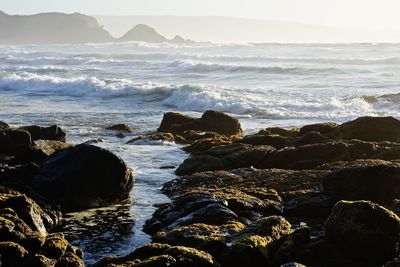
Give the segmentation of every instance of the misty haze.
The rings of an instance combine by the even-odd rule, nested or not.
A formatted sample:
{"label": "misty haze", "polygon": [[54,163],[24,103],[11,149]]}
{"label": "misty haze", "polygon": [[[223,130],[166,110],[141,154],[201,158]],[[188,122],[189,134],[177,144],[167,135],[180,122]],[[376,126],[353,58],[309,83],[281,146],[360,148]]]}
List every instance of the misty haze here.
{"label": "misty haze", "polygon": [[400,2],[396,0],[301,0],[218,0],[150,0],[84,0],[55,1],[51,0],[1,0],[0,8],[0,267],[11,267],[140,267],[144,266],[175,267],[335,267],[340,266],[395,267],[400,263],[400,164]]}

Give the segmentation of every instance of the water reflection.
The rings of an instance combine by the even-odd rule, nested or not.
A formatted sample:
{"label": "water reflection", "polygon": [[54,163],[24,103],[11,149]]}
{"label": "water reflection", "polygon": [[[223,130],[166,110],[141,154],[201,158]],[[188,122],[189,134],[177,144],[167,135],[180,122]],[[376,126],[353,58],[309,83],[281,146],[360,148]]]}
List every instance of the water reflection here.
{"label": "water reflection", "polygon": [[130,202],[129,204],[119,205],[103,208],[87,210],[82,212],[70,213],[65,215],[60,231],[63,231],[68,241],[69,241],[74,245],[80,247],[85,253],[84,258],[86,263],[91,264],[98,260],[93,257],[96,255],[101,255],[105,256],[110,255],[115,255],[115,251],[121,251],[121,248],[126,247],[135,233],[135,221]]}

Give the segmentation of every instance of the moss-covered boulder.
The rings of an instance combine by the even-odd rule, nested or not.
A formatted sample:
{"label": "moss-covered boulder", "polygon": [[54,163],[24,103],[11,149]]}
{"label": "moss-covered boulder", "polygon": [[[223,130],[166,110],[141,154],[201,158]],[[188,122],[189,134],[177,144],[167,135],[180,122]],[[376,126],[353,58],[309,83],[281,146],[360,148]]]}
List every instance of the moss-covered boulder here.
{"label": "moss-covered boulder", "polygon": [[231,239],[227,246],[227,248],[221,260],[223,266],[267,266],[271,261],[272,257],[279,245],[281,238],[291,233],[291,224],[282,217],[278,216],[270,216],[258,220],[245,228]]}
{"label": "moss-covered boulder", "polygon": [[364,261],[376,266],[383,264],[397,256],[400,230],[400,218],[392,212],[374,203],[367,201],[340,201],[334,207],[326,223],[326,239],[345,254],[347,258]]}
{"label": "moss-covered boulder", "polygon": [[232,221],[220,226],[199,223],[181,227],[172,230],[168,232],[158,232],[153,238],[153,242],[160,243],[164,243],[172,245],[177,245],[191,247],[208,252],[213,256],[218,259],[226,248],[226,246],[232,236],[238,233],[244,229],[245,225],[236,221]]}
{"label": "moss-covered boulder", "polygon": [[65,240],[64,235],[61,233],[52,233],[47,236],[44,244],[41,249],[41,254],[42,254],[49,258],[57,260],[61,258],[67,249],[69,244],[67,240]]}

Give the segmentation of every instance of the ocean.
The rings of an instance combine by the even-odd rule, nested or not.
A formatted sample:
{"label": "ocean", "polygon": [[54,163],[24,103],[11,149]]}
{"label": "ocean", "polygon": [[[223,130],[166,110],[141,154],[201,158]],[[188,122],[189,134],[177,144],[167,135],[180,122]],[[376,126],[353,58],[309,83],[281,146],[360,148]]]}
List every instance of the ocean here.
{"label": "ocean", "polygon": [[[135,172],[136,181],[132,194],[132,204],[67,214],[62,229],[72,243],[81,247],[85,253],[85,261],[90,264],[106,255],[122,255],[149,241],[150,237],[141,231],[143,224],[155,210],[154,204],[169,202],[168,198],[160,193],[161,184],[174,178],[174,169],[188,156],[176,144],[169,142],[145,141],[129,145],[125,142],[135,136],[156,131],[164,112],[175,111],[198,117],[206,110],[213,109],[229,113],[240,119],[245,133],[253,133],[262,128],[273,126],[294,127],[317,122],[342,122],[366,115],[400,117],[400,44],[256,44],[234,43],[225,44],[199,43],[182,44],[108,43],[102,44],[49,45],[0,46],[0,119],[14,126],[34,124],[43,126],[56,124],[66,130],[68,142],[76,144],[95,139],[102,139],[97,145],[109,149],[124,159]],[[124,139],[115,138],[115,132],[107,131],[105,127],[119,123],[127,123],[135,130]]]}

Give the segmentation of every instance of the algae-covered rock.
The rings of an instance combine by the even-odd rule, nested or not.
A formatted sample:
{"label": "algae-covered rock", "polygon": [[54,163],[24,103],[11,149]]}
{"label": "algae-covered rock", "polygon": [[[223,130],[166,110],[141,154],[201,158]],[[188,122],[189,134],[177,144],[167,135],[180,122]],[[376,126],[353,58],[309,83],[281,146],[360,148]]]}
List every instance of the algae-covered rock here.
{"label": "algae-covered rock", "polygon": [[125,257],[108,257],[100,261],[93,266],[98,267],[107,267],[148,266],[160,266],[181,267],[185,266],[198,267],[216,267],[220,265],[215,261],[211,255],[203,251],[181,246],[171,246],[166,244],[150,243],[139,248]]}
{"label": "algae-covered rock", "polygon": [[178,245],[190,247],[205,251],[218,258],[222,252],[226,248],[226,244],[232,235],[237,234],[245,228],[245,225],[239,222],[232,221],[220,226],[215,225],[211,225],[200,223],[193,224],[188,226],[179,227],[168,232],[158,232],[153,238],[153,242],[160,243],[166,243],[172,245]]}
{"label": "algae-covered rock", "polygon": [[324,178],[323,184],[324,188],[329,194],[338,199],[351,200],[369,200],[381,203],[389,203],[395,199],[400,197],[400,165],[391,163],[382,163],[382,164],[351,166],[341,169],[330,174]]}
{"label": "algae-covered rock", "polygon": [[367,201],[340,201],[334,207],[326,223],[326,239],[343,252],[351,259],[362,260],[369,263],[379,265],[383,264],[397,256],[398,250],[400,227],[400,218],[392,212],[374,203]]}
{"label": "algae-covered rock", "polygon": [[76,255],[72,253],[68,252],[66,252],[57,262],[54,267],[83,267],[85,266],[82,260]]}
{"label": "algae-covered rock", "polygon": [[47,156],[49,156],[57,152],[67,148],[72,147],[72,145],[62,141],[52,140],[37,140],[33,142],[36,148],[37,148]]}
{"label": "algae-covered rock", "polygon": [[46,241],[41,249],[41,253],[47,257],[53,259],[59,260],[61,257],[67,249],[69,244],[67,240],[65,240],[64,235],[61,233],[51,233],[53,234],[49,234],[46,238]]}
{"label": "algae-covered rock", "polygon": [[11,267],[20,265],[23,259],[28,255],[28,251],[23,247],[17,243],[5,241],[6,242],[0,242],[0,252],[1,266],[7,267]]}

